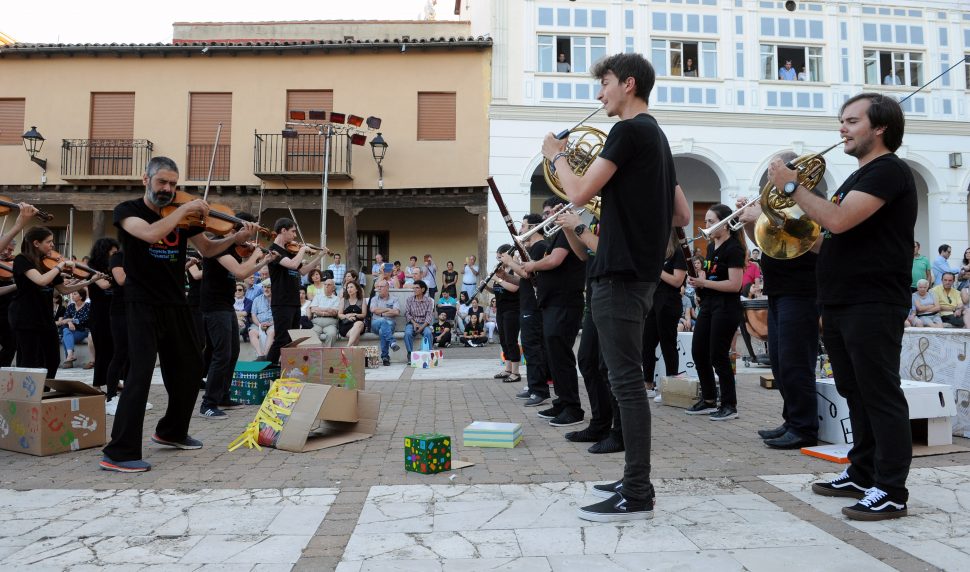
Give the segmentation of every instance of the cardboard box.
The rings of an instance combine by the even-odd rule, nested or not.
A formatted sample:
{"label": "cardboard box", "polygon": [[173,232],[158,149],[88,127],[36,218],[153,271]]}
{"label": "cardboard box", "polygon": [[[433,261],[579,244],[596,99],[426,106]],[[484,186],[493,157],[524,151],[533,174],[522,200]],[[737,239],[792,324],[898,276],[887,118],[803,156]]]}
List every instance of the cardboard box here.
{"label": "cardboard box", "polygon": [[273,381],[280,377],[280,368],[271,367],[271,362],[261,361],[238,361],[235,366],[229,394],[230,399],[239,403],[250,405],[262,403]]}
{"label": "cardboard box", "polygon": [[[952,389],[949,385],[913,381],[903,379],[901,385],[908,404],[914,443],[924,443],[929,446],[952,444],[951,419],[956,413]],[[837,392],[834,379],[823,378],[816,381],[818,414],[820,419],[818,440],[836,444],[853,444],[852,431],[847,402]]]}
{"label": "cardboard box", "polygon": [[315,341],[311,338],[299,338],[283,347],[281,351],[281,377],[301,379],[313,383],[320,383],[344,388],[350,390],[365,389],[366,351],[363,347],[326,348],[319,345],[319,340]]}
{"label": "cardboard box", "polygon": [[692,377],[678,376],[670,377],[664,376],[660,378],[660,385],[663,405],[686,409],[695,404],[700,398],[700,390],[699,379]]}
{"label": "cardboard box", "polygon": [[315,383],[308,383],[292,379],[275,380],[254,420],[242,435],[229,445],[230,451],[244,445],[248,447],[268,446],[293,452],[303,452],[326,448],[368,438],[376,432],[380,403],[380,393],[351,390]]}
{"label": "cardboard box", "polygon": [[[97,389],[78,381],[56,380],[45,380],[46,370],[25,368],[4,368],[0,373],[0,449],[42,456],[100,446],[106,444],[105,417],[105,395]],[[44,392],[44,383],[53,390]]]}
{"label": "cardboard box", "polygon": [[423,351],[417,350],[411,352],[409,364],[411,367],[424,369],[438,367],[443,363],[443,350],[436,349]]}
{"label": "cardboard box", "polygon": [[769,389],[777,389],[773,375],[767,374],[769,375],[764,375],[760,376],[760,384],[762,388]]}
{"label": "cardboard box", "polygon": [[919,382],[946,384],[953,388],[956,413],[952,418],[952,434],[970,439],[970,359],[967,359],[970,346],[970,330],[963,328],[908,328],[904,330],[902,342],[899,373],[902,379],[909,379]]}
{"label": "cardboard box", "polygon": [[404,440],[405,470],[425,474],[432,474],[446,471],[451,469],[451,440],[450,436],[434,433],[407,435]]}
{"label": "cardboard box", "polygon": [[[679,365],[678,374],[690,377],[696,377],[696,369],[692,355],[692,346],[693,332],[679,332],[677,335],[677,348]],[[659,379],[665,375],[666,367],[659,345],[655,350],[655,358],[656,362],[653,379],[654,383],[659,383]]]}
{"label": "cardboard box", "polygon": [[503,423],[475,421],[463,429],[463,442],[464,446],[486,447],[513,448],[522,440],[522,432],[521,425],[517,423]]}

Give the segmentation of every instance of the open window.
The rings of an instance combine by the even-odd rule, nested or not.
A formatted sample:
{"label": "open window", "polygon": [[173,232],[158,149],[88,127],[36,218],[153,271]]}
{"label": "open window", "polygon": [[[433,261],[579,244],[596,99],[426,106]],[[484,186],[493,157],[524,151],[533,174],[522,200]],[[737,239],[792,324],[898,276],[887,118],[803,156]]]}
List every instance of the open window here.
{"label": "open window", "polygon": [[870,85],[907,86],[917,87],[923,84],[923,54],[918,52],[898,52],[875,50],[864,50],[864,61],[865,83]]}
{"label": "open window", "polygon": [[658,76],[717,78],[717,44],[713,42],[704,42],[673,40],[652,40],[652,61]]}
{"label": "open window", "polygon": [[768,80],[785,80],[815,82],[824,82],[823,72],[822,47],[762,44],[760,52],[761,70],[761,79]]}

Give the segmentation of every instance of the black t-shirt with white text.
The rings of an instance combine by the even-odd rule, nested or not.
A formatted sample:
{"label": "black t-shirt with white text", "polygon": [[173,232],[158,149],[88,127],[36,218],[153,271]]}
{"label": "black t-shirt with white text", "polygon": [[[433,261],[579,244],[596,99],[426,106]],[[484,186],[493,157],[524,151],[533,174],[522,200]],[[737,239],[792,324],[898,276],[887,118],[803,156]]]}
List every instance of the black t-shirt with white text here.
{"label": "black t-shirt with white text", "polygon": [[285,268],[280,262],[283,258],[293,258],[295,254],[274,243],[271,246],[271,250],[279,253],[280,257],[268,264],[272,295],[271,302],[272,307],[300,306],[299,292],[300,286],[300,271]]}
{"label": "black t-shirt with white text", "polygon": [[658,282],[671,229],[674,193],[677,180],[673,159],[666,136],[651,115],[642,113],[633,118],[615,123],[599,156],[616,164],[617,170],[602,189],[599,243],[590,278],[611,276],[644,282]]}
{"label": "black t-shirt with white text", "polygon": [[162,239],[152,245],[128,233],[122,226],[122,221],[130,217],[140,218],[150,224],[160,220],[161,216],[146,205],[142,197],[118,204],[114,210],[114,224],[119,230],[119,240],[125,253],[124,264],[126,275],[125,296],[126,302],[135,302],[156,305],[186,305],[185,290],[185,272],[186,250],[188,239],[202,232],[203,228],[175,229]]}
{"label": "black t-shirt with white text", "polygon": [[199,309],[204,312],[225,311],[234,311],[236,276],[229,270],[218,260],[223,256],[229,256],[241,263],[241,257],[236,251],[235,245],[232,245],[216,257],[212,258],[203,258],[202,267],[203,274],[201,283]]}
{"label": "black t-shirt with white text", "polygon": [[53,292],[55,287],[63,283],[63,278],[59,274],[48,286],[40,286],[26,276],[27,270],[34,269],[43,275],[47,271],[39,269],[24,254],[18,254],[13,260],[13,277],[17,288],[10,306],[9,315],[10,324],[14,329],[37,330],[54,329]]}
{"label": "black t-shirt with white text", "polygon": [[[729,268],[744,268],[745,249],[734,236],[731,236],[715,249],[712,242],[709,248],[705,265],[706,279],[712,281],[729,281]],[[719,296],[728,299],[734,299],[740,303],[740,286],[737,292],[724,292],[710,288],[704,288],[700,290],[702,302]]]}
{"label": "black t-shirt with white text", "polygon": [[832,202],[839,204],[852,192],[864,192],[886,202],[868,218],[845,232],[837,234],[826,231],[819,255],[817,268],[818,300],[820,304],[835,305],[878,302],[909,307],[911,303],[910,291],[915,220],[919,209],[915,181],[911,169],[894,154],[890,153],[875,158],[848,177],[832,198]]}
{"label": "black t-shirt with white text", "polygon": [[546,253],[550,254],[559,249],[565,249],[567,254],[560,265],[551,270],[537,271],[537,299],[539,307],[544,309],[550,307],[577,307],[582,308],[584,304],[584,292],[586,272],[585,263],[574,254],[563,232],[559,232],[551,239],[553,244],[547,246]]}

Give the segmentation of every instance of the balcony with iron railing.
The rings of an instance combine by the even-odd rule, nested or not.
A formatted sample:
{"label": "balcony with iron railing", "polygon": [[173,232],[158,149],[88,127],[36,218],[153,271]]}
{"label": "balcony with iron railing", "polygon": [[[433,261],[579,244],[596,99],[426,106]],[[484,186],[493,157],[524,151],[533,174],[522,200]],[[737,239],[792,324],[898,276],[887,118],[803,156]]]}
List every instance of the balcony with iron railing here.
{"label": "balcony with iron railing", "polygon": [[61,178],[67,181],[114,180],[121,181],[141,180],[145,167],[152,157],[153,142],[143,139],[64,139],[62,143]]}
{"label": "balcony with iron railing", "polygon": [[[263,180],[288,178],[297,179],[312,179],[321,177],[325,151],[326,137],[313,133],[300,133],[294,138],[285,138],[279,133],[256,133],[254,147],[254,174]],[[329,179],[350,179],[352,155],[350,135],[343,133],[335,133],[331,138],[329,165]]]}

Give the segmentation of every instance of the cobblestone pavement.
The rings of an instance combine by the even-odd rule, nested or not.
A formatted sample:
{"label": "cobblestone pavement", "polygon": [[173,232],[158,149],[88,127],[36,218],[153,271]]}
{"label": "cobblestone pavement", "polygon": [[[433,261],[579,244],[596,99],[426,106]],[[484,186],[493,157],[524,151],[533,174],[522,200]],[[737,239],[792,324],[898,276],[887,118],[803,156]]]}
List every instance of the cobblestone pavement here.
{"label": "cobblestone pavement", "polygon": [[[739,420],[719,423],[684,415],[683,410],[653,404],[653,474],[658,490],[658,509],[654,521],[621,526],[586,523],[575,517],[575,507],[588,502],[588,483],[615,480],[622,470],[622,455],[591,455],[584,444],[572,443],[512,397],[522,386],[491,379],[501,369],[496,346],[472,349],[449,348],[443,368],[416,370],[399,365],[367,371],[367,389],[382,393],[378,432],[371,439],[300,455],[271,449],[228,451],[226,447],[254,416],[255,406],[231,412],[227,420],[193,419],[191,434],[207,445],[199,451],[166,451],[146,441],[167,403],[162,385],[154,384],[149,397],[156,407],[147,413],[145,457],[153,471],[133,476],[98,471],[99,449],[42,457],[0,451],[0,565],[0,569],[60,570],[119,569],[334,570],[501,570],[778,569],[914,570],[970,568],[970,452],[915,458],[910,517],[893,524],[849,524],[838,512],[839,504],[807,494],[806,483],[842,467],[792,451],[769,451],[758,440],[756,430],[779,424],[780,396],[757,385],[760,368],[739,371]],[[476,465],[432,476],[409,473],[403,469],[403,438],[424,431],[455,436],[454,455]],[[473,420],[521,422],[525,439],[514,449],[461,448],[460,433]],[[61,377],[90,380],[90,371],[66,370]],[[954,437],[954,444],[968,446],[970,441]]]}

